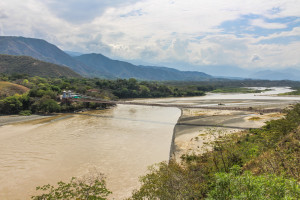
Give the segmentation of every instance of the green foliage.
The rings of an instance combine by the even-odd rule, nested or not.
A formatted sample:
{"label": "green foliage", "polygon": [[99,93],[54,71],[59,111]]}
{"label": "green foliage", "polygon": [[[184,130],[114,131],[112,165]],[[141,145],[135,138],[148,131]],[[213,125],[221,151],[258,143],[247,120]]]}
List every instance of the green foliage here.
{"label": "green foliage", "polygon": [[32,114],[33,113],[29,110],[23,110],[19,112],[19,115],[26,116],[28,116]]}
{"label": "green foliage", "polygon": [[198,171],[194,171],[187,169],[183,167],[179,164],[175,162],[165,163],[167,162],[163,162],[155,166],[149,167],[150,173],[140,179],[142,185],[139,190],[134,192],[130,200],[153,199],[161,200],[178,199],[200,199],[204,197],[204,195],[208,188],[208,184]]}
{"label": "green foliage", "polygon": [[212,92],[217,93],[259,93],[264,91],[268,91],[268,89],[266,90],[260,90],[248,88],[242,87],[226,87],[224,88],[219,88],[212,91]]}
{"label": "green foliage", "polygon": [[32,196],[32,200],[77,200],[82,199],[89,200],[106,200],[108,195],[112,193],[106,188],[106,184],[104,179],[102,176],[94,177],[79,179],[73,177],[69,183],[66,183],[61,181],[57,183],[57,188],[49,184],[36,188],[37,191],[42,191],[42,194],[36,196]]}
{"label": "green foliage", "polygon": [[14,96],[10,96],[5,98],[6,99],[0,100],[0,113],[7,114],[17,114],[21,111],[23,110],[23,103],[26,103],[27,100],[26,95],[22,95],[16,94]]}
{"label": "green foliage", "polygon": [[50,98],[50,96],[43,96],[43,97],[34,103],[33,106],[36,112],[49,113],[55,112],[59,112],[60,111],[60,107],[56,101]]}
{"label": "green foliage", "polygon": [[242,173],[240,166],[233,166],[228,174],[223,172],[215,174],[215,181],[213,184],[214,189],[209,191],[208,195],[207,200],[232,199],[245,199],[257,200],[266,199],[279,200],[286,199],[295,200],[300,199],[300,185],[296,181],[284,178],[280,176],[269,175],[253,176],[250,172],[246,172]]}
{"label": "green foliage", "polygon": [[296,90],[291,92],[279,94],[282,95],[300,95],[300,87],[296,87],[292,89]]}

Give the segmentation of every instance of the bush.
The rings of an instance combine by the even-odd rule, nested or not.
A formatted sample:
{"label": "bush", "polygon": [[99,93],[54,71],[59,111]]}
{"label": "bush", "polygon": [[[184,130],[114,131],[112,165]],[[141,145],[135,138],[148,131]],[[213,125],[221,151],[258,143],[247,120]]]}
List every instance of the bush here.
{"label": "bush", "polygon": [[28,116],[32,114],[30,110],[22,110],[24,111],[20,111],[19,114],[19,115]]}
{"label": "bush", "polygon": [[209,187],[207,183],[208,178],[202,176],[206,176],[205,173],[202,173],[197,170],[192,170],[188,169],[173,161],[169,163],[163,162],[157,165],[150,168],[150,173],[140,179],[142,185],[140,189],[134,192],[130,200],[153,199],[159,200],[192,199],[203,199],[203,198]]}
{"label": "bush", "polygon": [[43,96],[41,99],[36,102],[35,102],[34,106],[36,110],[35,111],[43,113],[51,113],[60,111],[60,107],[56,101],[52,99],[48,96]]}
{"label": "bush", "polygon": [[76,178],[72,178],[69,183],[65,183],[61,181],[57,183],[59,185],[56,188],[50,184],[35,188],[38,191],[46,192],[45,193],[35,196],[30,197],[34,200],[73,200],[77,199],[96,200],[106,200],[106,198],[111,192],[106,188],[106,184],[104,178],[102,174],[95,177],[85,177],[81,179]]}
{"label": "bush", "polygon": [[22,109],[23,103],[22,105],[21,95],[16,94],[16,95],[8,97],[0,101],[0,113],[5,114],[15,114],[19,113]]}
{"label": "bush", "polygon": [[228,199],[249,199],[253,200],[270,199],[274,200],[289,199],[300,199],[300,185],[294,180],[286,179],[280,176],[269,175],[255,176],[248,172],[241,174],[241,170],[239,166],[235,166],[231,168],[230,173],[216,173],[215,177],[214,190],[209,191],[207,200]]}

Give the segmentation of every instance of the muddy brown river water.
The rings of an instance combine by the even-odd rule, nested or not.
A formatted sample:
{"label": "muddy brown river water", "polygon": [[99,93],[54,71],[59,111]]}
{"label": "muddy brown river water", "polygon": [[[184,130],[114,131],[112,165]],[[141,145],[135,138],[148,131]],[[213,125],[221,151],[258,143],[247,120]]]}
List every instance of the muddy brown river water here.
{"label": "muddy brown river water", "polygon": [[130,196],[132,190],[138,187],[138,177],[145,174],[148,166],[164,160],[168,160],[173,129],[180,115],[180,110],[176,108],[169,108],[151,107],[120,105],[111,109],[102,111],[93,111],[82,114],[70,115],[70,118],[43,121],[39,122],[34,121],[0,127],[0,199],[30,199],[30,195],[35,194],[35,187],[41,185],[49,183],[54,184],[60,180],[67,181],[73,176],[82,176],[94,170],[105,174],[108,188],[114,192],[111,198],[121,199]]}
{"label": "muddy brown river water", "polygon": [[[71,177],[79,177],[92,172],[100,172],[105,174],[108,188],[114,193],[109,199],[123,199],[131,195],[132,190],[139,187],[138,177],[145,174],[148,166],[161,161],[168,160],[174,127],[181,113],[178,108],[125,105],[119,105],[108,110],[94,111],[78,114],[67,114],[56,117],[8,125],[0,126],[0,200],[30,199],[30,196],[35,194],[35,187],[49,183],[54,184],[61,180],[69,181]],[[299,101],[299,97],[284,97],[258,96],[261,94],[212,94],[205,97],[150,99],[139,101],[170,103],[179,103],[203,105],[216,105],[223,99],[226,105],[257,105],[267,106]],[[285,88],[275,88],[275,91],[266,93],[272,95],[290,90]]]}

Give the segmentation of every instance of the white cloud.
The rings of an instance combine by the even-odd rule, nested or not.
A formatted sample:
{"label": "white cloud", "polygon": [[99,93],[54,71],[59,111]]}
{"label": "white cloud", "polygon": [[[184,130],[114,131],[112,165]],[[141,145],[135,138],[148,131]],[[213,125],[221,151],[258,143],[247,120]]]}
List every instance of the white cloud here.
{"label": "white cloud", "polygon": [[[126,5],[121,0],[109,1],[82,0],[70,1],[63,1],[49,0],[45,1],[31,0],[20,1],[16,0],[0,1],[0,34],[5,35],[21,35],[27,37],[39,37],[53,43],[66,50],[103,53],[110,56],[127,59],[145,60],[145,62],[159,63],[184,62],[201,65],[236,65],[244,67],[258,67],[263,66],[282,67],[290,65],[300,64],[300,59],[294,52],[300,50],[299,43],[295,42],[284,45],[269,44],[261,45],[258,41],[278,37],[285,37],[291,35],[300,36],[300,27],[296,27],[290,31],[278,32],[266,36],[238,35],[224,32],[218,27],[224,22],[230,20],[236,20],[245,15],[254,15],[262,17],[252,21],[251,25],[274,30],[288,27],[286,23],[268,23],[262,19],[267,18],[300,17],[300,1],[284,0],[263,1],[259,0],[179,0],[175,1],[165,0],[155,1],[157,0],[126,1]],[[258,62],[252,63],[254,54],[261,58]]]}
{"label": "white cloud", "polygon": [[254,19],[256,20],[252,20],[251,24],[254,26],[256,26],[267,29],[282,29],[287,28],[287,25],[286,24],[278,23],[270,23],[263,21],[265,20],[259,19]]}

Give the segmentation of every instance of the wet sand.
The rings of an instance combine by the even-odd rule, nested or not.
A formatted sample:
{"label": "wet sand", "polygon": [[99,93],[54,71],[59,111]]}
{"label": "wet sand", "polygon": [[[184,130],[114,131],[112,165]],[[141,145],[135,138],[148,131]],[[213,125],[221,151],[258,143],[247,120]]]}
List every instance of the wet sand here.
{"label": "wet sand", "polygon": [[55,116],[56,115],[32,115],[28,116],[12,115],[0,115],[0,126],[11,124],[22,122],[25,122],[34,120],[47,118]]}

